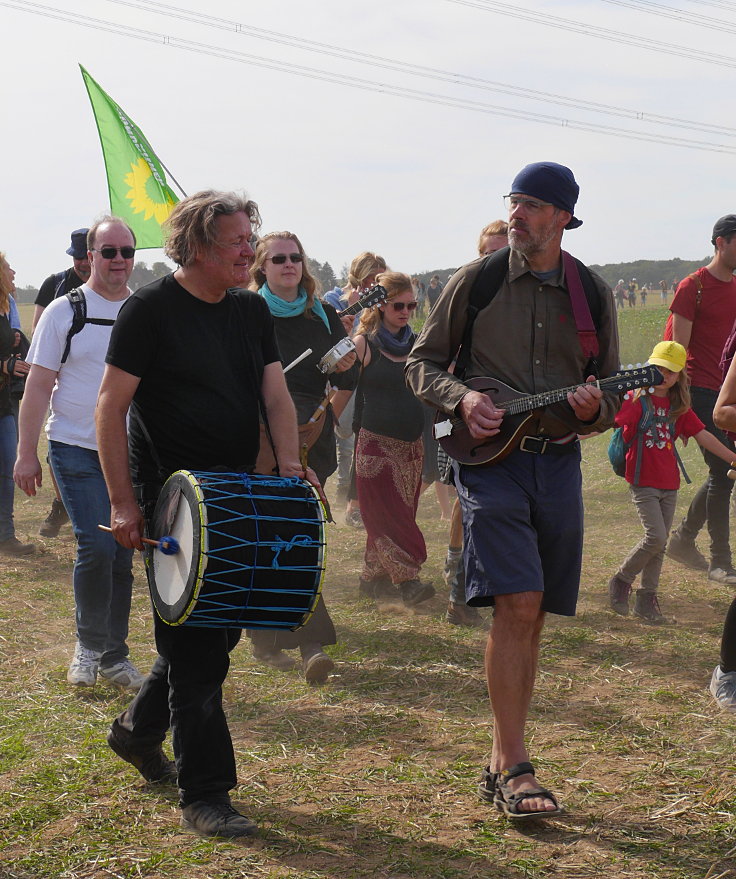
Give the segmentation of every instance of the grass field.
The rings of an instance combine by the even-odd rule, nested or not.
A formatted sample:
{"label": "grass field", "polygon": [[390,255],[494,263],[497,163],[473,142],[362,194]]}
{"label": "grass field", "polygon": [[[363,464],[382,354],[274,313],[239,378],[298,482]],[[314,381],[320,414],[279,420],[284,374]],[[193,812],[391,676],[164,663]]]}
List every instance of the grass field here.
{"label": "grass field", "polygon": [[[551,618],[544,632],[539,679],[528,728],[531,753],[542,781],[559,793],[568,813],[563,818],[519,829],[475,797],[475,784],[490,751],[489,714],[481,665],[484,635],[448,626],[443,619],[447,594],[440,580],[447,532],[431,492],[421,499],[420,519],[430,554],[423,576],[438,587],[438,596],[416,611],[379,611],[357,594],[363,535],[341,523],[330,526],[325,595],[338,627],[337,670],[326,686],[310,689],[296,672],[280,673],[255,664],[246,639],[234,652],[224,695],[236,751],[240,784],[233,800],[262,826],[261,837],[247,844],[203,840],[179,830],[175,791],[149,787],[108,749],[103,738],[109,722],[127,700],[103,682],[92,691],[73,692],[64,679],[73,644],[73,607],[69,586],[74,547],[68,527],[54,541],[35,537],[40,553],[28,560],[3,560],[0,592],[0,875],[4,879],[123,877],[371,879],[586,879],[606,875],[620,879],[719,879],[736,876],[735,715],[720,712],[705,689],[717,658],[721,624],[733,592],[665,560],[660,603],[675,623],[655,628],[607,610],[606,583],[627,549],[639,538],[639,525],[624,482],[609,471],[605,435],[583,443],[587,533],[579,613],[575,619]],[[664,313],[660,306],[621,314],[623,362],[644,361],[661,331]],[[150,612],[144,578],[137,565],[130,640],[133,658],[143,666],[153,659]],[[37,499],[15,498],[20,535],[34,536],[51,500],[47,485]],[[700,457],[691,443],[682,455],[696,486],[704,475]],[[678,504],[682,512],[695,487],[685,488]]]}

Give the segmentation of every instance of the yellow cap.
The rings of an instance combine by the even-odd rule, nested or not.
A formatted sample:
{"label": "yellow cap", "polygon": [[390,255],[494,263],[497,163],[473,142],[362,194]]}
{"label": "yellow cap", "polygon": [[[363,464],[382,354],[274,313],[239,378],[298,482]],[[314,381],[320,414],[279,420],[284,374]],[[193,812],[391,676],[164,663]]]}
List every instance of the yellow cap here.
{"label": "yellow cap", "polygon": [[658,366],[662,366],[674,372],[679,372],[685,367],[687,355],[686,349],[679,343],[672,341],[662,341],[655,346],[649,359],[648,363]]}

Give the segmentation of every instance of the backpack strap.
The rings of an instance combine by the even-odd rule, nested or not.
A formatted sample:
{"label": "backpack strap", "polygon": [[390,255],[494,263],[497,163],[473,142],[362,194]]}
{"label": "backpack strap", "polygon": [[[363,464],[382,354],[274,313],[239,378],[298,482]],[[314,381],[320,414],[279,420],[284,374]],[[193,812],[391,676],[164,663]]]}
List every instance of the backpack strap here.
{"label": "backpack strap", "polygon": [[82,288],[75,288],[66,294],[73,311],[72,323],[68,332],[64,351],[61,360],[61,364],[65,363],[69,355],[72,337],[82,330],[86,324],[90,324],[107,326],[111,326],[115,323],[115,319],[93,318],[87,318],[87,311],[86,298]]}
{"label": "backpack strap", "polygon": [[507,246],[487,256],[484,260],[470,290],[466,323],[461,343],[456,360],[455,375],[463,380],[470,362],[470,354],[473,325],[478,314],[481,310],[491,303],[498,291],[508,270],[508,259],[511,248]]}
{"label": "backpack strap", "polygon": [[639,397],[641,403],[642,415],[637,426],[637,434],[636,459],[633,485],[638,486],[640,481],[641,466],[644,438],[644,436],[654,418],[654,410],[652,406],[647,393],[642,393]]}
{"label": "backpack strap", "polygon": [[54,298],[59,298],[62,293],[63,288],[67,277],[67,270],[65,270],[55,274],[54,279]]}
{"label": "backpack strap", "polygon": [[80,332],[85,324],[87,314],[86,299],[84,293],[81,288],[74,288],[65,295],[71,306],[73,314],[70,328],[67,335],[65,347],[61,360],[61,364],[65,363],[69,355],[72,337]]}
{"label": "backpack strap", "polygon": [[691,485],[691,481],[677,449],[674,434],[674,426],[677,420],[669,415],[663,419],[659,419],[647,393],[642,393],[640,397],[643,413],[637,428],[637,455],[633,485],[639,486],[644,436],[651,423],[659,421],[668,423],[672,440],[672,447],[677,464],[686,483]]}

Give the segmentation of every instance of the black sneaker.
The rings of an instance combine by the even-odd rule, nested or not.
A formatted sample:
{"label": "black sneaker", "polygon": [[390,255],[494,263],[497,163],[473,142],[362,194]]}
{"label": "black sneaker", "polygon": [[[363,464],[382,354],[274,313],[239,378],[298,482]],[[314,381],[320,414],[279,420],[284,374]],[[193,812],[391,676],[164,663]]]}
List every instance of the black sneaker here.
{"label": "black sneaker", "polygon": [[108,745],[118,756],[135,767],[148,783],[164,783],[177,784],[177,770],[175,762],[167,758],[160,744],[135,752],[130,749],[125,741],[124,732],[120,730],[117,720],[113,722],[107,737]]}
{"label": "black sneaker", "polygon": [[613,576],[609,582],[608,588],[610,607],[618,614],[626,616],[629,612],[629,595],[631,591],[631,584],[627,583],[617,576]]}
{"label": "black sneaker", "polygon": [[214,837],[237,838],[257,835],[258,827],[254,822],[242,815],[228,802],[195,801],[182,809],[181,827],[205,837]]}
{"label": "black sneaker", "polygon": [[708,571],[709,565],[703,554],[699,551],[693,540],[683,537],[679,531],[675,530],[671,535],[666,550],[667,556],[684,565],[698,571]]}
{"label": "black sneaker", "polygon": [[35,552],[35,544],[24,544],[15,536],[0,542],[0,553],[6,555],[17,557],[21,557],[34,554]]}
{"label": "black sneaker", "polygon": [[56,537],[64,524],[70,520],[63,504],[59,499],[55,498],[52,503],[51,509],[39,530],[40,535],[46,537]]}
{"label": "black sneaker", "polygon": [[423,583],[418,579],[411,579],[401,582],[398,586],[399,592],[404,603],[407,607],[412,607],[435,596],[435,589],[431,584]]}
{"label": "black sneaker", "polygon": [[656,593],[637,590],[635,597],[635,602],[633,611],[633,615],[649,623],[660,625],[669,622],[661,612]]}

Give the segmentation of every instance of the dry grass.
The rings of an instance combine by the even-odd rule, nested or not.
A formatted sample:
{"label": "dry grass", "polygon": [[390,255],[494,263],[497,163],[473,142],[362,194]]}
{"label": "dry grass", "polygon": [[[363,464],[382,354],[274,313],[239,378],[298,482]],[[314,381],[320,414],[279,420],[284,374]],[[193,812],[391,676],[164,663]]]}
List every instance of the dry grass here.
{"label": "dry grass", "polygon": [[[607,611],[604,588],[614,565],[639,532],[624,483],[609,473],[603,461],[605,437],[585,443],[588,534],[580,613],[575,619],[551,619],[545,632],[540,677],[529,727],[531,750],[543,780],[561,794],[569,813],[564,819],[519,829],[475,799],[474,785],[489,748],[489,717],[481,668],[483,636],[449,627],[443,620],[444,591],[418,612],[379,612],[355,593],[362,546],[361,534],[342,525],[331,526],[326,596],[339,628],[338,672],[323,689],[310,689],[297,673],[279,673],[255,664],[246,641],[236,649],[225,695],[240,771],[236,801],[264,827],[261,839],[246,846],[195,839],[179,831],[174,792],[147,788],[104,745],[104,729],[126,700],[105,684],[88,693],[71,692],[64,679],[73,640],[69,578],[74,545],[67,528],[57,540],[39,540],[39,556],[5,564],[2,578],[0,786],[0,877],[339,877],[591,877],[605,870],[618,877],[721,877],[736,874],[733,768],[734,716],[719,712],[704,688],[717,656],[720,625],[731,596],[727,590],[665,562],[661,602],[678,624],[656,629]],[[431,551],[425,575],[439,585],[445,532],[433,496],[422,500],[421,518]],[[139,570],[132,622],[132,652],[141,665],[151,659],[151,625],[144,582]],[[48,504],[48,495],[16,504],[21,532],[33,533]],[[686,453],[698,477],[701,473],[694,449]]]}
{"label": "dry grass", "polygon": [[[561,819],[520,829],[475,798],[476,778],[489,753],[489,713],[481,667],[483,635],[450,627],[442,620],[446,594],[440,576],[446,537],[432,493],[422,499],[421,518],[430,553],[424,575],[438,586],[438,596],[416,612],[380,612],[356,594],[363,537],[341,524],[330,527],[326,599],[338,626],[337,673],[324,688],[310,689],[298,674],[265,669],[253,661],[247,640],[235,650],[225,694],[241,781],[234,800],[263,827],[261,838],[245,845],[201,840],[179,830],[175,792],[147,787],[104,743],[105,727],[126,701],[105,683],[86,693],[72,692],[64,679],[73,644],[73,611],[69,584],[74,545],[67,527],[58,540],[37,539],[41,552],[31,560],[3,561],[0,579],[0,879],[116,877],[244,877],[446,879],[481,877],[591,879],[605,873],[617,879],[719,879],[736,875],[736,805],[733,780],[736,716],[719,711],[705,689],[717,657],[721,623],[733,593],[666,560],[662,580],[662,606],[678,623],[656,628],[608,612],[605,583],[640,531],[624,482],[612,475],[604,459],[606,437],[585,441],[586,554],[578,617],[550,620],[544,634],[540,675],[529,724],[530,749],[543,781],[559,793],[569,813]],[[150,614],[143,576],[138,569],[131,626],[132,655],[143,666],[153,658]],[[47,490],[36,500],[17,498],[19,532],[33,536],[50,503]],[[703,472],[694,447],[684,457],[696,485]],[[679,500],[682,511],[693,488]]]}

